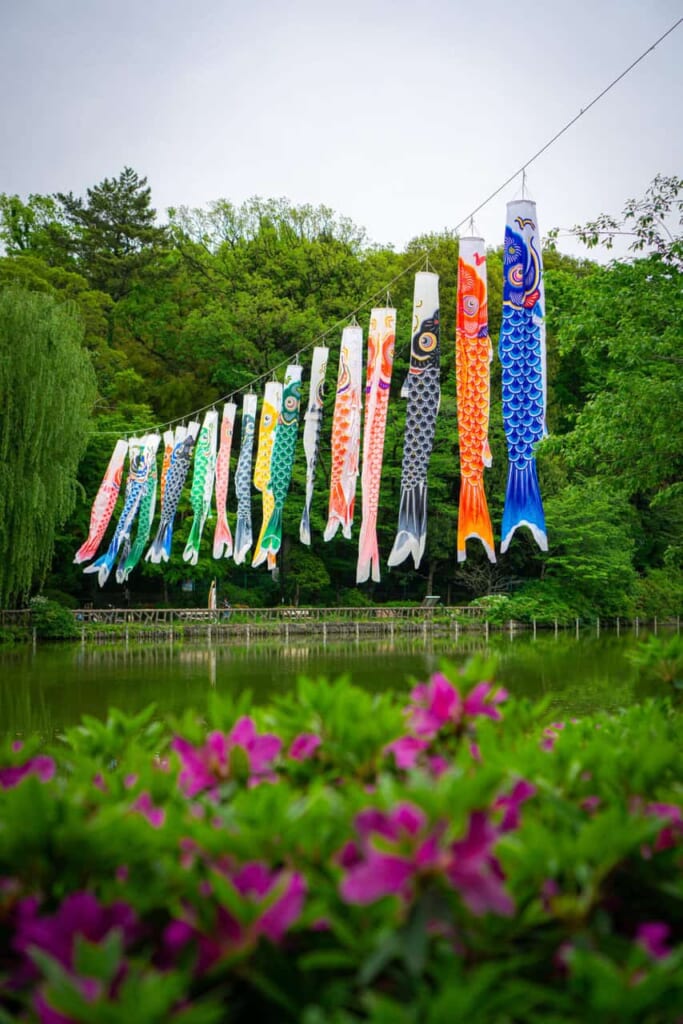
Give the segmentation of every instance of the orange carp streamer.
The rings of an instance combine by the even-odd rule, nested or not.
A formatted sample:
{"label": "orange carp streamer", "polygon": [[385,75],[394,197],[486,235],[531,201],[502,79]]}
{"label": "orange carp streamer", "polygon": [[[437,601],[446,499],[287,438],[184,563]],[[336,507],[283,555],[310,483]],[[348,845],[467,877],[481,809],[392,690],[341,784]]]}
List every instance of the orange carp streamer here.
{"label": "orange carp streamer", "polygon": [[488,326],[486,261],[484,240],[479,238],[462,238],[459,251],[456,320],[456,374],[461,481],[457,539],[457,559],[459,563],[466,559],[466,540],[472,536],[480,540],[490,561],[496,561],[492,527],[484,487],[484,468],[490,466],[492,461],[488,438],[490,403],[490,367],[492,352]]}

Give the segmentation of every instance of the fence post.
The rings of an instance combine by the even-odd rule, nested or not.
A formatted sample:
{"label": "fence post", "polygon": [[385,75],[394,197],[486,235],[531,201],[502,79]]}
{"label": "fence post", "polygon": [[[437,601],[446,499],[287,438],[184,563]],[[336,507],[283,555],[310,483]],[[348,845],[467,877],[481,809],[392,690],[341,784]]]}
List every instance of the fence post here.
{"label": "fence post", "polygon": [[579,617],[576,617],[575,624],[575,633],[577,638],[579,637],[580,625],[579,621]]}

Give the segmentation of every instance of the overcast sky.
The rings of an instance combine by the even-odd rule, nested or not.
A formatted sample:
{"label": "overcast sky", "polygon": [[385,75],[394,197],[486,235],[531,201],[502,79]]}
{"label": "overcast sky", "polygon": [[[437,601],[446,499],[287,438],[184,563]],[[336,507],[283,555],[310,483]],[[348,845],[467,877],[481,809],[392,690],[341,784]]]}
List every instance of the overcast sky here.
{"label": "overcast sky", "polygon": [[[250,196],[287,197],[294,203],[324,203],[366,228],[373,241],[401,247],[416,234],[454,227],[683,13],[682,0],[583,0],[512,3],[501,0],[287,0],[3,0],[0,11],[0,191],[21,194],[72,191],[78,194],[128,165],[148,178],[159,213],[172,205],[200,206],[223,196],[238,204]],[[541,229],[568,227],[604,212],[619,213],[626,199],[641,195],[657,172],[683,174],[683,29],[682,25],[528,170],[528,190],[537,202]],[[518,180],[476,217],[476,226],[492,246],[502,243],[506,201],[521,193]],[[564,239],[561,248],[577,251]]]}

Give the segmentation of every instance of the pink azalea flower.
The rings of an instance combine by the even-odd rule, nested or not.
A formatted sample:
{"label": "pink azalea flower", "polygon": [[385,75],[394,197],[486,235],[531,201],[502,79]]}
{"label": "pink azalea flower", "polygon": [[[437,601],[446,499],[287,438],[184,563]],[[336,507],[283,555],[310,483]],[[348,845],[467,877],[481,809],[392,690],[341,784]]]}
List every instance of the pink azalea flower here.
{"label": "pink azalea flower", "polygon": [[596,811],[602,802],[601,798],[596,795],[590,795],[581,800],[580,804],[581,808],[585,810],[589,813],[592,813]]}
{"label": "pink azalea flower", "polygon": [[415,705],[409,709],[410,726],[416,736],[426,739],[431,739],[448,723],[456,725],[461,721],[463,708],[459,692],[442,673],[434,673],[427,684],[420,684],[413,689],[411,697]]}
{"label": "pink azalea flower", "polygon": [[352,842],[344,847],[340,859],[347,872],[339,887],[342,897],[347,903],[368,904],[388,895],[410,896],[413,879],[420,874],[434,869],[439,865],[438,831],[427,832],[425,815],[419,808],[406,802],[400,804],[389,813],[370,808],[359,813],[355,823],[360,839],[359,846]]}
{"label": "pink azalea flower", "polygon": [[467,837],[447,845],[442,842],[445,830],[442,826],[428,828],[424,813],[411,803],[400,803],[389,814],[370,807],[358,815],[355,824],[360,841],[347,843],[340,853],[339,861],[346,873],[340,885],[341,897],[348,903],[366,905],[389,895],[396,895],[408,900],[413,896],[416,880],[435,873],[458,890],[464,904],[477,916],[489,911],[508,916],[514,912],[514,904],[503,887],[504,876],[499,863],[491,851],[500,833],[488,820],[484,812],[473,812],[470,817]]}
{"label": "pink azalea flower", "polygon": [[318,735],[311,733],[300,733],[293,739],[289,749],[288,756],[294,760],[301,761],[308,759],[312,756],[321,744],[322,740]]}
{"label": "pink azalea flower", "polygon": [[282,741],[273,734],[257,734],[253,721],[248,717],[241,717],[227,734],[216,731],[209,733],[203,747],[195,747],[182,737],[175,737],[171,746],[180,756],[183,765],[179,778],[180,784],[186,795],[191,797],[204,790],[215,791],[220,783],[232,778],[231,752],[238,747],[247,757],[250,785],[275,778],[272,768],[272,761],[280,752]]}
{"label": "pink azalea flower", "polygon": [[438,778],[447,771],[450,766],[447,759],[439,755],[435,755],[427,759],[429,769],[434,778]]}
{"label": "pink azalea flower", "polygon": [[459,892],[464,904],[478,917],[490,911],[506,917],[514,914],[514,903],[503,887],[504,876],[500,864],[491,851],[499,833],[481,811],[474,811],[470,817],[467,837],[451,844],[451,858],[445,872],[452,884]]}
{"label": "pink azalea flower", "polygon": [[[95,896],[85,890],[68,895],[53,915],[38,915],[36,900],[22,901],[25,905],[18,917],[13,946],[26,959],[16,981],[27,981],[39,973],[30,955],[32,950],[37,949],[47,954],[59,963],[72,977],[75,984],[87,1002],[95,1002],[102,996],[113,997],[127,970],[126,961],[121,962],[111,982],[107,985],[97,979],[77,975],[75,964],[76,938],[81,937],[94,944],[101,943],[114,928],[122,934],[124,946],[130,945],[138,938],[139,929],[135,911],[127,903],[119,902],[107,906],[99,904]],[[33,1004],[41,1024],[69,1024],[70,1020],[54,1009],[49,1002],[49,989],[38,988]]]}
{"label": "pink azalea flower", "polygon": [[154,828],[160,828],[164,825],[166,813],[164,808],[156,807],[153,803],[148,791],[141,793],[132,806],[132,810],[142,814]]}
{"label": "pink azalea flower", "polygon": [[520,820],[520,806],[537,793],[537,786],[521,778],[515,784],[511,792],[500,796],[494,802],[494,809],[503,809],[503,817],[499,829],[501,833],[509,832],[518,828]]}
{"label": "pink azalea flower", "polygon": [[191,941],[197,949],[197,971],[201,974],[220,960],[255,944],[262,936],[277,944],[300,916],[306,892],[306,884],[302,874],[285,870],[271,871],[261,862],[249,862],[227,876],[235,891],[245,903],[244,923],[234,916],[234,904],[230,910],[219,904],[210,935],[204,934],[197,926],[194,912],[188,911],[186,918],[173,921],[167,928],[164,935],[164,948],[171,960]]}
{"label": "pink azalea flower", "polygon": [[564,728],[563,723],[553,723],[551,726],[547,727],[543,730],[543,738],[540,745],[543,750],[548,751],[552,751],[559,737],[559,731]]}
{"label": "pink azalea flower", "polygon": [[55,775],[55,762],[51,757],[44,755],[37,755],[27,760],[24,764],[8,766],[0,769],[0,788],[7,789],[12,788],[17,785],[27,776],[31,774],[36,775],[41,782],[49,782]]}
{"label": "pink azalea flower", "polygon": [[429,744],[426,740],[421,740],[412,736],[403,736],[384,747],[384,754],[393,754],[395,762],[397,768],[405,770],[415,768],[418,762],[419,756],[428,748]]}
{"label": "pink azalea flower", "polygon": [[465,715],[470,717],[483,716],[489,717],[494,720],[500,720],[502,716],[496,705],[505,701],[508,696],[507,691],[499,686],[493,693],[491,683],[481,682],[474,687],[464,700],[463,708]]}
{"label": "pink azalea flower", "polygon": [[667,823],[660,832],[656,840],[654,849],[658,852],[676,846],[683,837],[683,815],[681,809],[678,805],[653,802],[648,804],[645,808],[645,813],[650,816],[654,816],[660,818]]}
{"label": "pink azalea flower", "polygon": [[279,942],[287,931],[300,915],[306,891],[306,884],[302,875],[297,872],[270,872],[262,862],[252,862],[240,869],[233,877],[235,888],[244,896],[257,903],[268,900],[268,905],[257,920],[257,929],[274,943]]}
{"label": "pink azalea flower", "polygon": [[650,956],[654,959],[663,959],[670,955],[671,951],[666,942],[671,929],[668,925],[662,922],[647,922],[640,925],[636,931],[635,942]]}
{"label": "pink azalea flower", "polygon": [[453,686],[443,674],[435,672],[427,684],[421,684],[414,688],[411,694],[414,704],[408,709],[410,726],[415,735],[423,739],[431,739],[442,729],[448,726],[457,728],[464,719],[483,716],[499,721],[502,715],[496,706],[507,698],[507,692],[501,688],[494,690],[489,682],[478,683],[463,701],[457,688]]}

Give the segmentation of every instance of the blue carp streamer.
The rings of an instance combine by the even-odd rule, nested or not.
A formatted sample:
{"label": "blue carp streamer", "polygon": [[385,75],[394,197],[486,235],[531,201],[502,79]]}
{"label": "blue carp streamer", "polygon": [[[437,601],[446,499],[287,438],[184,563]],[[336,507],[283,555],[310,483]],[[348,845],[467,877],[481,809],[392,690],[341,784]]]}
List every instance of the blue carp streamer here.
{"label": "blue carp streamer", "polygon": [[502,526],[501,552],[505,552],[516,529],[523,525],[528,527],[541,550],[548,550],[546,528],[535,459],[535,447],[546,434],[546,372],[544,296],[542,262],[535,204],[527,199],[508,203],[504,253],[503,313],[499,343],[499,353],[502,370],[502,397],[503,419],[508,449],[509,467]]}

